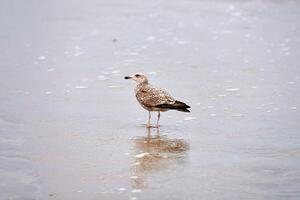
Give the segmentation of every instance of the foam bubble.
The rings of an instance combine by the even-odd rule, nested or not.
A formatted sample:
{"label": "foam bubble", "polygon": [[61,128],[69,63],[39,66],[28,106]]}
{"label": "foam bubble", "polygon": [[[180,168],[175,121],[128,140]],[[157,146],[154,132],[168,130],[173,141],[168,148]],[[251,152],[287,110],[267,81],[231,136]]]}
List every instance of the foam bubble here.
{"label": "foam bubble", "polygon": [[184,120],[186,121],[195,120],[197,118],[195,117],[185,117]]}
{"label": "foam bubble", "polygon": [[232,117],[243,117],[245,115],[241,114],[236,114],[232,115]]}
{"label": "foam bubble", "polygon": [[230,92],[233,91],[240,91],[240,88],[229,88],[225,90],[228,91]]}
{"label": "foam bubble", "polygon": [[46,58],[46,56],[39,56],[39,58],[37,59],[41,60],[45,60]]}
{"label": "foam bubble", "polygon": [[139,193],[143,190],[139,189],[134,189],[130,192],[135,193]]}
{"label": "foam bubble", "polygon": [[55,68],[51,68],[47,69],[48,72],[52,72],[55,71]]}
{"label": "foam bubble", "polygon": [[77,89],[86,89],[87,87],[83,85],[79,85],[74,87]]}
{"label": "foam bubble", "polygon": [[148,41],[152,41],[156,39],[156,37],[154,36],[149,36],[146,38]]}
{"label": "foam bubble", "polygon": [[76,57],[84,54],[86,54],[84,52],[80,51],[81,52],[77,52],[72,55]]}

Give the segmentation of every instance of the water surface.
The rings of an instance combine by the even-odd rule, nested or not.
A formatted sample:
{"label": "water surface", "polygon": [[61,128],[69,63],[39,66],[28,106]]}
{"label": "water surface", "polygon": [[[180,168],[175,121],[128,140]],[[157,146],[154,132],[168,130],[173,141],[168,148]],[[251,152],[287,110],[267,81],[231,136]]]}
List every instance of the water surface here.
{"label": "water surface", "polygon": [[[0,199],[59,199],[89,199],[173,199],[300,199],[300,167],[299,83],[300,79],[299,58],[300,46],[299,1],[195,1],[185,0],[173,2],[161,0],[153,1],[59,1],[4,1],[0,1],[0,41],[2,48],[0,56],[0,192]],[[144,128],[148,114],[136,102],[133,91],[134,83],[124,80],[123,76],[144,71],[152,84],[168,89],[173,96],[191,106],[191,113],[167,112],[162,114],[160,130]],[[156,113],[151,117],[155,124]]]}

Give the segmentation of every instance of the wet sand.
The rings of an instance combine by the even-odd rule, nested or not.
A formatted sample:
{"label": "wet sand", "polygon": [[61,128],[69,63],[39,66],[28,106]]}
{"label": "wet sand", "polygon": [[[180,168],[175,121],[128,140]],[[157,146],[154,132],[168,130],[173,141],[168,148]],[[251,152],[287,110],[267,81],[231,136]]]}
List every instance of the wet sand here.
{"label": "wet sand", "polygon": [[[185,0],[174,2],[160,0],[156,1],[88,1],[30,1],[0,1],[0,41],[2,48],[0,56],[0,199],[26,200],[39,199],[61,200],[128,199],[132,200],[173,199],[300,199],[300,144],[299,125],[300,79],[299,56],[300,44],[299,1],[191,1]],[[191,105],[191,114],[172,111],[162,114],[160,130],[144,128],[148,113],[139,106],[135,99],[133,91],[134,83],[124,80],[123,76],[142,71],[147,74],[152,84],[168,89],[173,96]],[[155,124],[155,113],[152,119]]]}

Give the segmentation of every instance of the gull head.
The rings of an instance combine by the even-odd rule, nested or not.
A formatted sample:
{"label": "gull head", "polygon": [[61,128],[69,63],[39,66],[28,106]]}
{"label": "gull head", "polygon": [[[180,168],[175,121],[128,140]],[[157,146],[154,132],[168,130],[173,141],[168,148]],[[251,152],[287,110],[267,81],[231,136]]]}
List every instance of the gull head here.
{"label": "gull head", "polygon": [[134,80],[137,84],[144,83],[148,83],[148,79],[147,78],[144,74],[140,73],[137,73],[131,76],[125,76],[125,79],[130,79]]}

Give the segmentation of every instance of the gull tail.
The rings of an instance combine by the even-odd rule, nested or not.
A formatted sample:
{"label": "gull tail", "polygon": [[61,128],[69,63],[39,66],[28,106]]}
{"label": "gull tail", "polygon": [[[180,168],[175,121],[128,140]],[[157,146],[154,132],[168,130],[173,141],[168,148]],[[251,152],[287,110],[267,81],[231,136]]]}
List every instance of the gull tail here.
{"label": "gull tail", "polygon": [[176,100],[175,103],[171,104],[162,104],[155,106],[159,108],[164,108],[176,110],[183,112],[191,112],[187,109],[191,107],[190,106],[182,102]]}

